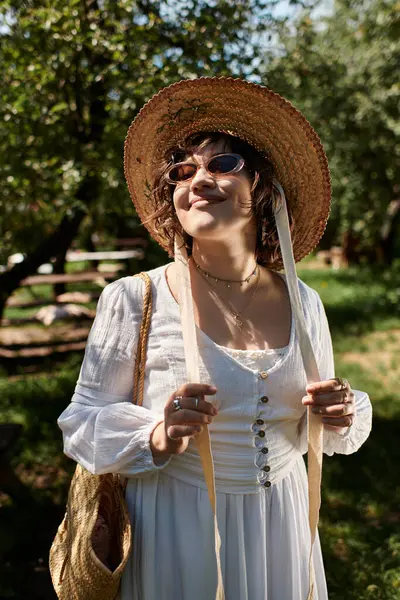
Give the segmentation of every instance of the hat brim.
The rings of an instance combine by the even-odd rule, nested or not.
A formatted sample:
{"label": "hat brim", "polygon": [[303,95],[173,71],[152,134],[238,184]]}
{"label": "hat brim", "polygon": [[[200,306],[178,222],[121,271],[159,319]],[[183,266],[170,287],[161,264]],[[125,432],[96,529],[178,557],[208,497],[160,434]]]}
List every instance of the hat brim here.
{"label": "hat brim", "polygon": [[[330,210],[331,186],[327,158],[320,140],[314,129],[301,113],[288,101],[265,87],[238,79],[205,77],[197,79],[181,81],[161,90],[141,110],[130,126],[125,142],[124,169],[129,191],[139,217],[144,222],[155,210],[151,192],[156,170],[168,149],[197,132],[221,132],[230,134],[244,140],[269,158],[273,163],[276,177],[283,187],[295,224],[293,246],[294,257],[297,262],[311,252],[318,243],[325,229]],[[144,223],[152,236],[164,249],[169,250],[169,240],[153,228],[151,223]],[[273,267],[281,268],[283,263],[279,260]]]}

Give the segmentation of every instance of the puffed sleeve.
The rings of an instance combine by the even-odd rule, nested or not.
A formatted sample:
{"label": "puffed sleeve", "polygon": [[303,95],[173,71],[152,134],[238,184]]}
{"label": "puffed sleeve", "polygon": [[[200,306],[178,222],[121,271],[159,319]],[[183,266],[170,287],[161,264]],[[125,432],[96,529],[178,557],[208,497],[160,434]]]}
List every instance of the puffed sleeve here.
{"label": "puffed sleeve", "polygon": [[57,420],[63,434],[65,454],[72,458],[93,474],[99,474],[113,472],[125,475],[136,475],[167,466],[168,460],[161,465],[154,464],[150,446],[150,436],[155,426],[163,420],[163,415],[133,404],[132,399],[134,366],[143,305],[143,282],[137,278],[123,278],[109,285],[103,290],[97,306],[96,317],[89,335],[78,381],[70,404]]}
{"label": "puffed sleeve", "polygon": [[[362,391],[352,389],[355,395],[355,415],[353,424],[342,433],[324,429],[323,435],[324,439],[324,453],[330,456],[335,453],[346,454],[350,454],[356,452],[366,440],[370,434],[372,423],[372,407],[368,394]],[[312,290],[314,296],[312,304],[317,315],[317,326],[316,330],[317,342],[314,346],[321,380],[327,380],[335,377],[333,351],[330,331],[324,307],[318,293]],[[306,423],[303,424],[301,434],[301,447],[304,452],[307,450],[307,430]]]}

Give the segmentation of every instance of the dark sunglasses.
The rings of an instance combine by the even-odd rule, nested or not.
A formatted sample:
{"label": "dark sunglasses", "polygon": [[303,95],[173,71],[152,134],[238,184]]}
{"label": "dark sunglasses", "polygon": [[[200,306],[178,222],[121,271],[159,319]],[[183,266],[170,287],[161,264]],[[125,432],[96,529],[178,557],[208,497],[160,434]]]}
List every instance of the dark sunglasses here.
{"label": "dark sunglasses", "polygon": [[196,174],[200,166],[204,166],[211,176],[218,177],[235,173],[241,170],[245,164],[245,160],[239,154],[224,153],[212,157],[202,165],[199,165],[193,162],[183,162],[172,165],[166,172],[165,177],[168,183],[175,185],[181,182],[190,181]]}

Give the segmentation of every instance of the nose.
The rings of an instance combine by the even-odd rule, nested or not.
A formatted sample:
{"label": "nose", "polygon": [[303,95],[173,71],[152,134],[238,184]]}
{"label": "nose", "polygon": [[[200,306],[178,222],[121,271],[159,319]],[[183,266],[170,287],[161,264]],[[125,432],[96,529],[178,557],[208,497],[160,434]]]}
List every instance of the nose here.
{"label": "nose", "polygon": [[205,188],[214,188],[216,184],[214,177],[211,175],[203,165],[200,165],[196,173],[191,181],[191,191],[199,191]]}

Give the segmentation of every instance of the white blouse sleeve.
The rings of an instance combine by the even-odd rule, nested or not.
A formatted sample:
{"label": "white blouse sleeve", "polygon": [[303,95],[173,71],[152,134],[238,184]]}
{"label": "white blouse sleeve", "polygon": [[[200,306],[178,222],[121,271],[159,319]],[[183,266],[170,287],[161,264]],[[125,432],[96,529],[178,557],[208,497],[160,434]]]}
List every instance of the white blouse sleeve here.
{"label": "white blouse sleeve", "polygon": [[[350,454],[356,452],[366,440],[370,434],[372,423],[372,407],[368,394],[362,391],[352,389],[355,396],[355,415],[353,423],[344,433],[340,433],[330,430],[324,429],[323,435],[324,443],[324,453],[330,456],[335,453],[346,454]],[[324,307],[318,294],[313,289],[317,302],[317,318],[318,326],[316,356],[321,380],[327,380],[335,377],[333,351],[330,331]],[[307,429],[305,420],[301,432],[301,447],[304,452],[307,450]],[[315,302],[311,302],[311,306],[315,306]]]}
{"label": "white blouse sleeve", "polygon": [[135,475],[167,466],[168,460],[159,466],[154,463],[150,447],[150,435],[156,425],[163,420],[164,416],[132,403],[133,381],[136,350],[142,314],[143,294],[142,280],[130,278],[129,287],[135,291],[128,295],[124,279],[112,283],[104,289],[98,303],[96,317],[88,338],[85,354],[76,388],[70,404],[57,420],[63,433],[65,454],[75,460],[93,474],[116,472],[125,475]]}

